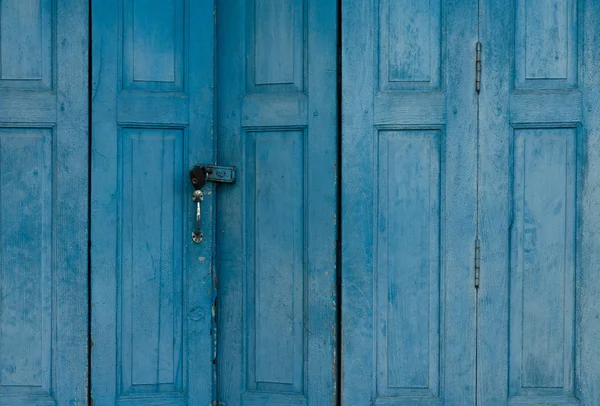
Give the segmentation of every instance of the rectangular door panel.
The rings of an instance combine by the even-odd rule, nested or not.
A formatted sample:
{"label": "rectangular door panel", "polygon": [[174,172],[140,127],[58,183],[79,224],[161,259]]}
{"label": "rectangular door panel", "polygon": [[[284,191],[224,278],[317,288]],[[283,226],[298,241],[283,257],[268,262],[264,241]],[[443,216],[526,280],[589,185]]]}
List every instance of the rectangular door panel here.
{"label": "rectangular door panel", "polygon": [[379,135],[378,168],[377,217],[381,230],[378,234],[376,263],[379,270],[376,277],[377,301],[376,306],[378,330],[377,362],[378,392],[383,396],[402,396],[419,395],[435,397],[439,396],[440,336],[440,265],[439,254],[440,236],[439,232],[440,218],[440,131],[405,130],[401,131],[381,131]]}
{"label": "rectangular door panel", "polygon": [[52,133],[51,129],[13,128],[1,128],[0,133],[0,165],[1,181],[0,185],[1,201],[1,241],[2,253],[0,266],[2,270],[2,333],[0,352],[2,369],[1,373],[2,388],[8,392],[51,393],[52,341],[52,281],[53,277],[52,262]]}
{"label": "rectangular door panel", "polygon": [[515,130],[513,174],[513,227],[510,276],[510,365],[509,382],[511,396],[542,395],[552,393],[573,396],[574,360],[574,311],[575,239],[574,235],[575,219],[575,200],[576,160],[575,153],[576,129],[527,129]]}
{"label": "rectangular door panel", "polygon": [[595,274],[595,251],[598,247],[596,211],[600,200],[597,190],[598,169],[596,164],[599,151],[596,138],[600,133],[600,126],[593,113],[600,105],[598,64],[600,56],[590,41],[597,40],[600,10],[594,1],[558,0],[549,3],[529,2],[484,2],[482,33],[484,67],[480,100],[480,187],[481,281],[479,293],[478,394],[482,404],[593,405],[600,397],[598,366],[600,356],[593,341],[598,332],[597,322],[598,304],[589,296],[600,292],[600,284]]}
{"label": "rectangular door panel", "polygon": [[218,2],[219,18],[218,31],[218,162],[237,166],[237,184],[219,187],[217,214],[218,338],[217,361],[219,402],[238,405],[327,405],[336,402],[335,315],[337,110],[336,105],[336,2],[311,0],[223,0]]}
{"label": "rectangular door panel", "polygon": [[184,0],[157,1],[115,0],[93,2],[93,24],[92,187],[92,338],[93,342],[92,397],[97,404],[139,405],[191,405],[208,404],[214,400],[212,306],[213,285],[211,275],[213,234],[211,185],[205,186],[201,220],[204,242],[194,244],[191,237],[195,222],[196,205],[192,200],[193,189],[187,172],[196,164],[208,164],[214,161],[213,128],[213,70],[214,26],[212,1],[193,2]]}
{"label": "rectangular door panel", "polygon": [[0,307],[0,405],[87,405],[88,336],[87,332],[88,304],[87,280],[88,202],[88,11],[87,4],[66,0],[16,1],[6,0],[0,4]]}
{"label": "rectangular door panel", "polygon": [[342,235],[342,403],[354,405],[475,405],[475,298],[473,286],[473,253],[476,231],[477,110],[473,59],[477,34],[477,3],[433,0],[418,4],[409,0],[347,1],[342,8]]}

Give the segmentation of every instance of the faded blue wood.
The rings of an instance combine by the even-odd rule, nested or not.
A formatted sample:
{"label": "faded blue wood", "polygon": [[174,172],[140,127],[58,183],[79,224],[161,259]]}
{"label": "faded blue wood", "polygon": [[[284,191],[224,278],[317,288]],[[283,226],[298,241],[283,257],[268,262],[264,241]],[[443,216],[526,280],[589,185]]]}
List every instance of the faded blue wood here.
{"label": "faded blue wood", "polygon": [[92,131],[92,337],[94,345],[92,355],[92,394],[95,404],[144,405],[209,405],[214,397],[212,307],[213,197],[211,184],[204,188],[205,198],[202,204],[204,241],[198,246],[191,239],[195,212],[188,172],[194,164],[214,162],[213,110],[214,6],[213,1],[191,2],[183,0],[155,1],[114,0],[93,2]]}
{"label": "faded blue wood", "polygon": [[336,1],[221,0],[217,2],[218,16],[218,154],[219,164],[237,166],[237,184],[218,186],[217,228],[217,274],[219,286],[218,400],[229,405],[323,405],[336,403],[336,312],[335,284],[337,111],[336,106]]}
{"label": "faded blue wood", "polygon": [[[440,284],[439,259],[440,224],[439,220],[440,204],[439,188],[440,182],[440,132],[433,130],[390,130],[380,132],[378,151],[378,179],[376,208],[381,231],[377,233],[377,249],[376,260],[378,265],[376,307],[385,311],[378,317],[377,356],[378,372],[377,389],[381,396],[402,395],[404,391],[394,388],[417,388],[436,398],[439,391],[439,372],[437,367],[440,357],[439,329],[440,321]],[[398,213],[408,213],[400,217]]]}
{"label": "faded blue wood", "polygon": [[43,1],[3,1],[0,6],[0,286],[0,405],[86,405],[88,382],[88,283],[87,249],[88,233],[88,3],[65,0]]}
{"label": "faded blue wood", "polygon": [[[0,64],[2,68],[0,83],[0,88],[35,89],[52,89],[52,83],[53,63],[52,56],[55,45],[53,38],[52,29],[56,22],[53,17],[53,5],[51,0],[38,1],[28,0],[26,1],[5,1],[0,6],[0,35],[2,39],[0,47]],[[84,20],[78,23],[85,24]]]}
{"label": "faded blue wood", "polygon": [[[400,2],[348,1],[342,7],[342,231],[342,403],[349,405],[475,405],[475,291],[473,287],[473,250],[476,228],[477,105],[474,87],[474,51],[477,38],[477,1],[430,1],[426,8],[409,1]],[[406,14],[398,17],[389,13],[393,11]]]}
{"label": "faded blue wood", "polygon": [[[514,29],[515,87],[520,88],[556,88],[573,87],[577,84],[578,69],[577,26],[577,0],[553,0],[549,1],[539,0],[527,1],[519,0],[510,7],[514,9]],[[504,29],[513,31],[509,26]]]}
{"label": "faded blue wood", "polygon": [[596,271],[600,260],[600,216],[597,215],[600,210],[600,47],[594,45],[600,41],[600,3],[593,0],[586,0],[579,8],[578,18],[582,21],[583,49],[581,61],[582,113],[585,125],[582,130],[582,147],[578,149],[578,158],[585,171],[577,171],[581,190],[578,204],[580,212],[577,223],[582,231],[576,236],[580,250],[576,258],[580,272],[576,278],[576,293],[577,299],[576,312],[580,330],[577,339],[577,354],[580,367],[576,374],[578,396],[584,400],[580,403],[589,406],[600,400],[600,348],[597,344],[600,334],[600,274]]}
{"label": "faded blue wood", "polygon": [[483,46],[483,73],[480,100],[480,171],[479,194],[481,250],[481,278],[478,299],[478,396],[480,404],[509,405],[597,405],[600,399],[600,353],[596,344],[600,335],[598,324],[600,280],[596,272],[600,242],[597,235],[600,200],[598,193],[598,161],[600,126],[596,113],[600,108],[600,71],[598,67],[600,54],[593,42],[599,40],[600,9],[597,1],[510,2],[486,0],[483,4],[481,39]]}

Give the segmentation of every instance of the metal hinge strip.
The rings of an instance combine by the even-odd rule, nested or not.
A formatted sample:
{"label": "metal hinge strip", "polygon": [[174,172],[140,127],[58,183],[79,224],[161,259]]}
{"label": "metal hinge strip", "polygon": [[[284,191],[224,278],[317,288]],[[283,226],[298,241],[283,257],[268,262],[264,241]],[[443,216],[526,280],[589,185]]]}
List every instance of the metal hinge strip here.
{"label": "metal hinge strip", "polygon": [[480,239],[476,237],[475,243],[474,264],[474,286],[475,288],[479,288],[480,276],[480,258],[481,254],[479,253],[481,252],[480,245]]}
{"label": "metal hinge strip", "polygon": [[481,56],[482,46],[481,42],[478,41],[476,44],[476,92],[480,94],[481,86]]}

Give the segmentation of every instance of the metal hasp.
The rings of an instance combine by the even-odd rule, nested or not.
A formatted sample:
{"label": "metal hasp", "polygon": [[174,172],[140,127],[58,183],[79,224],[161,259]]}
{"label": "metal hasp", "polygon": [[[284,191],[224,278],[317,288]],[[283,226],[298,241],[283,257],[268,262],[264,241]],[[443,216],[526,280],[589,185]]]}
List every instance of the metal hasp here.
{"label": "metal hasp", "polygon": [[203,241],[203,234],[201,230],[201,203],[204,197],[201,189],[208,181],[222,183],[235,183],[235,167],[227,167],[211,165],[195,165],[193,169],[190,172],[190,180],[195,190],[192,197],[193,200],[196,204],[196,230],[192,232],[192,240],[197,244]]}
{"label": "metal hasp", "polygon": [[193,169],[190,172],[190,176],[192,184],[196,190],[200,190],[204,186],[207,181],[222,183],[235,183],[235,167],[230,167],[211,165],[195,165]]}

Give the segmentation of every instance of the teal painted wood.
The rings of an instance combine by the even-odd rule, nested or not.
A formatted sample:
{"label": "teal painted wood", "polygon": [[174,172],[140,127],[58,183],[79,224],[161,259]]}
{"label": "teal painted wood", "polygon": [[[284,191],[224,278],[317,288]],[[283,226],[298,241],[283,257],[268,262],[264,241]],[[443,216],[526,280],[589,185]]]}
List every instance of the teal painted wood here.
{"label": "teal painted wood", "polygon": [[473,287],[473,250],[476,228],[477,102],[475,90],[474,50],[477,39],[477,1],[432,1],[423,4],[407,1],[345,1],[342,6],[342,249],[342,403],[349,405],[475,405],[475,291]]}
{"label": "teal painted wood", "polygon": [[217,226],[218,324],[218,400],[226,405],[336,405],[335,305],[336,247],[336,155],[337,151],[336,66],[336,1],[222,0],[217,2],[218,18],[218,163],[237,166],[237,184],[218,186]]}
{"label": "teal painted wood", "polygon": [[596,405],[600,400],[600,353],[596,344],[600,331],[598,322],[600,283],[596,270],[600,241],[597,236],[600,196],[597,191],[600,172],[598,166],[600,123],[597,112],[600,107],[600,54],[594,42],[599,40],[600,8],[598,2],[569,0],[547,2],[503,1],[486,0],[482,4],[483,73],[480,100],[480,193],[481,277],[478,301],[479,326],[478,359],[478,396],[482,405]]}
{"label": "teal painted wood", "polygon": [[88,232],[88,3],[64,0],[34,2],[3,1],[0,6],[0,277],[1,284],[0,314],[0,405],[87,405],[88,333],[87,248]]}
{"label": "teal painted wood", "polygon": [[92,397],[98,405],[210,405],[214,397],[212,309],[213,284],[212,271],[214,231],[212,185],[204,186],[205,199],[202,204],[204,241],[199,245],[192,243],[191,234],[195,224],[195,209],[188,172],[196,163],[212,163],[215,157],[213,127],[214,5],[212,1],[153,1],[114,0],[92,2],[93,61],[92,72],[92,272]]}

